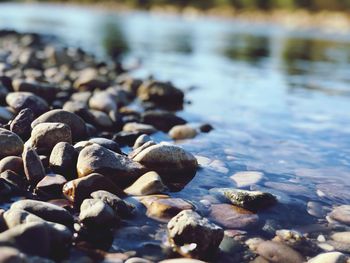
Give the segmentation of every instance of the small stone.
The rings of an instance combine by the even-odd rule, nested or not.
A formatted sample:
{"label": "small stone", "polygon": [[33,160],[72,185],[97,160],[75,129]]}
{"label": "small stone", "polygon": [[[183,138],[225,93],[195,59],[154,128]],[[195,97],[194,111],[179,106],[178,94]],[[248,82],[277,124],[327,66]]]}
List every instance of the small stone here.
{"label": "small stone", "polygon": [[143,134],[139,136],[136,140],[134,144],[133,149],[136,149],[140,147],[146,143],[150,141],[151,141],[151,139],[148,135],[144,134]]}
{"label": "small stone", "polygon": [[95,144],[90,146],[85,147],[80,153],[78,157],[77,168],[78,176],[83,177],[89,174],[94,173],[99,173],[108,177],[114,182],[119,185],[127,184],[133,181],[143,174],[146,170],[144,166],[139,163],[135,162],[128,158],[122,155],[113,152],[101,146]]}
{"label": "small stone", "polygon": [[62,195],[62,191],[63,185],[68,181],[62,175],[56,174],[51,174],[47,175],[36,185],[35,192],[40,195],[43,195],[50,198],[60,198]]}
{"label": "small stone", "polygon": [[230,177],[236,184],[236,186],[240,188],[245,187],[259,183],[263,178],[263,173],[255,171],[241,171],[243,172],[238,172],[234,174],[234,175]]}
{"label": "small stone", "polygon": [[88,111],[91,113],[93,120],[92,119],[93,124],[102,128],[112,128],[113,126],[113,122],[109,116],[105,113],[101,111],[93,110]]}
{"label": "small stone", "polygon": [[102,201],[107,204],[114,209],[115,213],[123,218],[129,217],[131,214],[134,208],[134,206],[124,201],[117,196],[109,192],[103,190],[99,190],[92,193],[91,192],[91,196],[93,199],[97,199]]}
{"label": "small stone", "polygon": [[84,199],[89,198],[90,194],[96,191],[100,190],[104,190],[112,193],[118,196],[123,196],[123,192],[111,181],[107,178],[102,175],[95,173],[90,174],[90,175],[67,182],[63,187],[63,192],[65,196],[69,201],[73,202],[75,206],[79,207]]}
{"label": "small stone", "polygon": [[208,124],[204,124],[199,127],[200,131],[204,133],[208,133],[214,129],[212,125]]}
{"label": "small stone", "polygon": [[11,121],[10,126],[10,130],[15,133],[24,140],[27,140],[30,136],[32,128],[31,129],[31,124],[34,119],[34,115],[33,111],[29,108],[25,108],[20,111],[15,118]]}
{"label": "small stone", "polygon": [[46,101],[40,97],[30,92],[11,92],[6,96],[6,100],[7,104],[17,112],[19,112],[24,109],[28,108],[31,109],[35,116],[37,116],[49,110],[49,109],[48,105]]}
{"label": "small stone", "polygon": [[10,170],[18,174],[24,174],[24,171],[22,158],[15,156],[9,156],[2,159],[1,158],[0,165],[0,173],[1,173],[7,170]]}
{"label": "small stone", "polygon": [[259,255],[263,257],[269,261],[275,263],[283,262],[284,263],[301,263],[305,262],[305,260],[301,254],[289,247],[281,243],[269,241],[264,241],[259,244],[256,251]]}
{"label": "small stone", "polygon": [[115,134],[114,135],[112,139],[114,141],[118,143],[119,145],[124,146],[126,145],[131,147],[132,146],[133,146],[136,140],[142,133],[140,132],[134,131],[136,132],[126,132],[122,131]]}
{"label": "small stone", "polygon": [[33,185],[35,185],[41,180],[45,177],[45,170],[39,157],[35,150],[31,148],[25,148],[22,155],[24,170],[27,180]]}
{"label": "small stone", "polygon": [[89,100],[89,106],[91,109],[104,112],[108,114],[110,112],[116,112],[117,110],[117,104],[113,96],[107,92],[95,92],[91,98]]}
{"label": "small stone", "polygon": [[71,131],[69,126],[63,123],[40,123],[34,127],[31,133],[31,139],[32,145],[36,148],[38,152],[50,153],[55,145],[60,142],[66,142],[70,144],[72,143],[72,136]]}
{"label": "small stone", "polygon": [[335,220],[345,224],[348,225],[350,225],[350,205],[340,205],[342,206],[335,207],[329,215],[329,217]]}
{"label": "small stone", "polygon": [[21,154],[23,150],[23,142],[19,136],[12,132],[2,128],[0,128],[0,158],[3,158],[9,156],[16,156]]}
{"label": "small stone", "polygon": [[169,130],[169,135],[172,139],[177,140],[194,138],[197,134],[197,133],[196,129],[192,128],[191,126],[185,125],[177,125],[173,127],[172,127],[170,131]]}
{"label": "small stone", "polygon": [[[202,217],[194,211],[190,210],[186,210],[181,212],[174,217],[170,220],[167,226],[168,231],[168,235],[171,243],[175,246],[176,251],[181,254],[188,254],[192,257],[201,258],[206,258],[213,255],[218,248],[223,238],[224,234],[223,230],[219,227],[214,224],[210,223],[207,219]],[[182,253],[181,247],[188,244],[193,244],[192,250],[186,252],[188,253]]]}
{"label": "small stone", "polygon": [[[193,205],[182,199],[178,198],[160,198],[153,201],[148,205],[146,205],[147,208],[147,216],[158,220],[163,222],[167,222],[168,221],[173,217],[180,212],[184,210],[194,209]],[[146,204],[148,203],[142,202]]]}
{"label": "small stone", "polygon": [[254,214],[251,212],[242,208],[237,207],[229,204],[215,204],[211,206],[210,217],[213,221],[222,226],[229,229],[248,229],[253,227],[257,225],[259,219],[258,215]]}
{"label": "small stone", "polygon": [[210,191],[219,195],[223,198],[230,202],[234,205],[253,211],[257,211],[268,207],[273,205],[277,203],[276,197],[269,193],[257,191],[249,191],[230,188],[215,188]]}
{"label": "small stone", "polygon": [[53,123],[63,123],[69,126],[71,130],[72,134],[73,140],[74,141],[82,140],[86,135],[86,128],[84,120],[82,119],[77,115],[73,113],[59,109],[55,109],[47,112],[43,114],[33,121],[31,125],[32,127],[33,128],[40,123],[46,123],[44,122]]}
{"label": "small stone", "polygon": [[126,123],[123,127],[123,131],[128,132],[138,132],[142,133],[147,134],[149,135],[154,133],[158,131],[152,125],[139,123],[133,122],[128,122],[130,123]]}
{"label": "small stone", "polygon": [[109,84],[108,83],[103,77],[99,76],[98,71],[94,68],[86,68],[79,72],[79,77],[75,80],[74,85],[75,88],[83,91],[96,89],[97,88],[103,89],[107,88]]}
{"label": "small stone", "polygon": [[138,179],[130,186],[124,190],[126,194],[133,195],[147,195],[161,193],[167,190],[166,186],[163,183],[159,175],[155,172],[151,171],[143,175]]}
{"label": "small stone", "polygon": [[339,252],[327,252],[329,253],[324,253],[320,254],[313,258],[306,262],[311,263],[346,263],[347,261],[347,257],[343,254]]}
{"label": "small stone", "polygon": [[76,167],[78,155],[78,153],[72,145],[66,142],[58,142],[53,148],[51,152],[49,162],[50,166],[55,173],[62,174],[67,180],[73,179],[77,177]]}
{"label": "small stone", "polygon": [[74,221],[72,216],[67,210],[56,205],[51,204],[46,202],[34,200],[28,200],[21,200],[16,202],[11,205],[11,209],[21,209],[33,214],[46,220],[52,222],[57,223],[68,226],[72,226]]}
{"label": "small stone", "polygon": [[141,116],[141,121],[144,123],[149,124],[153,126],[157,129],[162,131],[167,132],[173,127],[177,125],[181,125],[186,124],[186,121],[180,117],[177,116],[173,113],[167,111],[159,110],[155,110],[153,111],[148,111],[144,112]]}
{"label": "small stone", "polygon": [[79,220],[87,227],[96,227],[109,228],[115,226],[118,221],[113,209],[108,205],[101,200],[95,199],[85,199],[81,205],[80,209]]}

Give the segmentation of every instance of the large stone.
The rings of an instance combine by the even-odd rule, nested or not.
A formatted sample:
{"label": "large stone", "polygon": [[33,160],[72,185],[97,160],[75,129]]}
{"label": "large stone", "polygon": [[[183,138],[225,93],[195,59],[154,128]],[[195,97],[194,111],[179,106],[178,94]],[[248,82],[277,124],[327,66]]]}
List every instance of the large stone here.
{"label": "large stone", "polygon": [[130,186],[124,190],[127,194],[132,195],[145,195],[161,193],[167,190],[167,188],[163,183],[160,177],[156,172],[152,171],[143,175],[138,179]]}
{"label": "large stone", "polygon": [[143,174],[146,170],[144,166],[139,163],[135,162],[128,158],[122,155],[113,152],[101,146],[97,145],[92,145],[84,148],[80,153],[78,158],[77,167],[78,176],[83,177],[89,174],[94,173],[99,173],[108,177],[114,182],[118,185],[125,185],[129,184]]}
{"label": "large stone", "polygon": [[107,204],[101,200],[97,199],[85,199],[81,205],[80,208],[79,220],[87,227],[109,228],[115,226],[118,222],[117,217],[113,209]]}
{"label": "large stone", "polygon": [[327,252],[329,253],[324,253],[320,254],[313,258],[306,262],[311,263],[346,263],[347,261],[347,257],[343,254],[339,252]]}
{"label": "large stone", "polygon": [[45,222],[45,220],[33,214],[21,209],[12,208],[8,210],[3,214],[3,216],[4,220],[8,228],[12,228],[22,224],[24,224],[32,222]]}
{"label": "large stone", "polygon": [[33,148],[25,148],[22,155],[24,170],[27,180],[33,185],[35,185],[41,180],[45,177],[45,170],[39,156]]}
{"label": "large stone", "polygon": [[106,177],[97,173],[93,173],[84,177],[73,180],[66,183],[63,187],[63,192],[67,199],[74,203],[78,208],[84,199],[89,198],[90,194],[96,191],[100,190],[104,190],[114,194],[118,196],[123,196],[124,194],[113,182]]}
{"label": "large stone", "polygon": [[151,110],[153,111],[148,111],[144,112],[141,116],[141,121],[144,123],[149,124],[153,126],[157,129],[162,131],[167,132],[173,127],[177,125],[181,125],[186,124],[186,121],[180,117],[177,116],[173,113],[167,111],[159,110]]}
{"label": "large stone", "polygon": [[76,167],[78,155],[78,153],[72,145],[66,142],[58,142],[53,148],[50,155],[49,163],[52,170],[59,174],[62,174],[68,181],[77,177]]}
{"label": "large stone", "polygon": [[12,132],[2,128],[0,128],[0,158],[3,158],[9,156],[14,156],[19,155],[22,153],[23,149],[23,142],[19,136]]}
{"label": "large stone", "polygon": [[84,139],[86,135],[86,126],[84,120],[82,119],[77,115],[73,113],[59,109],[55,109],[47,112],[43,114],[33,121],[31,126],[33,128],[37,125],[41,123],[47,122],[52,123],[63,123],[69,126],[71,130],[73,139],[73,141],[76,141]]}
{"label": "large stone", "polygon": [[269,193],[262,192],[258,191],[249,191],[237,189],[229,188],[214,188],[210,191],[215,194],[216,194],[230,202],[234,205],[253,211],[258,211],[264,209],[277,203],[276,197]]}
{"label": "large stone", "polygon": [[139,153],[133,157],[133,160],[140,163],[150,169],[155,171],[159,173],[162,178],[170,179],[174,179],[177,177],[188,176],[192,176],[196,171],[198,164],[196,158],[190,153],[186,151],[180,147],[174,145],[166,144],[161,143],[161,144],[154,145],[146,148]]}
{"label": "large stone", "polygon": [[71,130],[69,126],[63,123],[40,123],[34,127],[31,133],[31,139],[32,145],[36,148],[38,152],[46,153],[50,153],[56,144],[60,142],[66,142],[70,144],[72,143],[72,137]]}
{"label": "large stone", "polygon": [[[224,234],[223,230],[219,227],[214,224],[210,223],[207,219],[202,217],[194,211],[190,210],[186,210],[181,212],[171,219],[167,226],[169,239],[170,241],[175,247],[178,253],[185,255],[189,254],[193,257],[200,258],[205,258],[213,255],[218,248],[223,238]],[[181,249],[185,247],[187,249]]]}
{"label": "large stone", "polygon": [[350,225],[350,205],[340,205],[342,206],[335,207],[329,215],[329,217],[335,220],[345,224],[348,225]]}
{"label": "large stone", "polygon": [[299,253],[293,249],[288,246],[281,243],[270,241],[265,241],[258,244],[256,252],[261,256],[267,259],[269,262],[274,263],[281,263],[279,262],[288,263],[301,263],[305,262],[305,260],[303,256]]}
{"label": "large stone", "polygon": [[49,110],[49,108],[47,102],[43,99],[41,97],[37,96],[30,92],[11,92],[6,96],[6,100],[7,104],[17,112],[19,112],[24,109],[26,108],[30,108],[34,114],[36,116],[37,116]]}
{"label": "large stone", "polygon": [[118,143],[117,143],[112,140],[104,138],[93,138],[89,139],[89,142],[97,144],[106,148],[112,151],[117,153],[121,153],[121,151],[119,147]]}
{"label": "large stone", "polygon": [[52,222],[57,223],[71,227],[73,223],[73,217],[67,210],[56,205],[41,201],[33,200],[28,200],[21,200],[16,202],[11,205],[11,209],[21,209],[38,216],[48,221]]}
{"label": "large stone", "polygon": [[23,175],[24,173],[23,163],[22,158],[15,156],[9,156],[2,159],[1,158],[0,165],[0,173],[1,173],[7,170],[10,170],[18,174]]}
{"label": "large stone", "polygon": [[211,206],[210,217],[213,221],[226,228],[231,229],[251,229],[257,225],[259,219],[258,215],[254,214],[251,212],[242,208],[237,207],[229,204],[215,204]]}
{"label": "large stone", "polygon": [[172,139],[177,140],[194,138],[197,134],[197,130],[192,127],[188,125],[176,125],[169,131],[169,135]]}
{"label": "large stone", "polygon": [[15,118],[11,121],[10,126],[11,131],[15,133],[19,136],[24,140],[27,140],[30,136],[32,128],[31,129],[31,124],[34,119],[34,115],[33,111],[29,108],[25,108],[19,112]]}

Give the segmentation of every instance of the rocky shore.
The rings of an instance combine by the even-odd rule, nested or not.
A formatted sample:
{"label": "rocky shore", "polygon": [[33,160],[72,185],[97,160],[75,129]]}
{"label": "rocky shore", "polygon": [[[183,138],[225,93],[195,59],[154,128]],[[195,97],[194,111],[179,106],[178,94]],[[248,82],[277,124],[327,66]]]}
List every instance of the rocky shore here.
{"label": "rocky shore", "polygon": [[[176,195],[195,177],[198,170],[207,168],[225,172],[219,161],[212,161],[196,155],[179,146],[177,142],[207,135],[213,128],[210,124],[194,125],[176,114],[185,106],[185,93],[170,82],[133,78],[120,62],[110,61],[102,62],[78,48],[63,46],[56,38],[0,30],[0,207],[0,262],[124,262],[129,263],[170,262],[231,262],[336,263],[349,262],[350,244],[350,209],[348,205],[337,206],[330,210],[315,202],[309,202],[307,207],[310,217],[321,222],[306,230],[285,229],[268,218],[269,213],[283,213],[288,210],[283,196],[252,188],[265,176],[260,172],[239,172],[232,176],[237,188],[209,186],[207,196],[201,196],[199,201],[180,198]],[[168,138],[164,142],[154,138]]]}

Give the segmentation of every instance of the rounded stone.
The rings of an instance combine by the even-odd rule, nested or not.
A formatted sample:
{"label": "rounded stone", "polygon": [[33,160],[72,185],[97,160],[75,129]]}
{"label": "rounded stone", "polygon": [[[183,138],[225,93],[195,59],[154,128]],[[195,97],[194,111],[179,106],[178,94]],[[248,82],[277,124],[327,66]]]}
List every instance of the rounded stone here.
{"label": "rounded stone", "polygon": [[160,177],[156,172],[152,171],[143,175],[139,178],[130,186],[124,190],[127,194],[132,195],[145,195],[161,193],[167,190],[166,186],[163,183]]}
{"label": "rounded stone", "polygon": [[257,250],[256,252],[261,256],[268,260],[269,262],[276,263],[284,262],[285,263],[301,263],[305,262],[305,260],[303,256],[298,252],[291,248],[290,247],[278,242],[268,241],[264,241],[257,245]]}
{"label": "rounded stone", "polygon": [[74,179],[77,177],[76,167],[78,155],[78,153],[72,145],[66,142],[58,142],[53,148],[50,155],[49,162],[50,166],[52,170],[59,174],[62,174],[65,178],[69,180]]}
{"label": "rounded stone", "polygon": [[6,96],[6,100],[7,104],[17,112],[19,112],[24,109],[26,108],[30,108],[34,114],[36,116],[37,116],[49,110],[49,109],[48,105],[46,101],[40,97],[30,92],[11,92]]}
{"label": "rounded stone", "polygon": [[177,125],[173,127],[172,128],[168,133],[171,138],[175,140],[187,139],[194,138],[197,134],[197,130],[192,127],[188,125]]}
{"label": "rounded stone", "polygon": [[0,128],[0,158],[3,158],[9,156],[16,156],[21,154],[23,150],[23,145],[24,145],[22,140],[19,136],[12,132],[2,128]]}
{"label": "rounded stone", "polygon": [[34,149],[30,148],[25,148],[22,155],[23,165],[25,174],[28,181],[33,185],[35,185],[41,180],[45,177],[45,170],[39,156],[38,155]]}
{"label": "rounded stone", "polygon": [[331,218],[342,223],[347,224],[345,225],[350,225],[350,205],[340,205],[342,206],[335,207],[329,215],[330,217]]}
{"label": "rounded stone", "polygon": [[0,165],[0,173],[1,173],[7,170],[10,170],[18,174],[24,174],[24,171],[22,158],[15,156],[9,156],[2,159],[1,158]]}

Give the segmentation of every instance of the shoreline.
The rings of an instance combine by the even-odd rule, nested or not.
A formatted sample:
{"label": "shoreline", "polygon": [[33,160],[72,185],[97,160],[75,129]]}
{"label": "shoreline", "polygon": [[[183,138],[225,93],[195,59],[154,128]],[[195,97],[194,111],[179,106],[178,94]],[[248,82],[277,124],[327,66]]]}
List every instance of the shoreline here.
{"label": "shoreline", "polygon": [[[136,11],[143,11],[158,15],[172,15],[179,16],[190,19],[201,18],[206,18],[224,20],[228,21],[233,20],[244,22],[257,25],[270,24],[275,24],[290,29],[302,29],[300,30],[317,29],[330,33],[345,34],[350,32],[350,16],[347,12],[333,11],[321,11],[313,12],[303,9],[290,10],[284,9],[277,9],[269,11],[253,10],[236,10],[230,7],[222,7],[205,10],[201,10],[191,7],[187,7],[182,9],[175,6],[155,6],[148,9],[144,9],[116,3],[109,1],[103,1],[99,3],[82,3],[74,1],[68,3],[58,1],[43,3],[35,1],[25,1],[20,4],[49,5],[56,5],[78,7],[82,7],[90,9],[96,9],[102,11],[126,13]],[[1,4],[12,4],[14,3],[5,2]]]}

